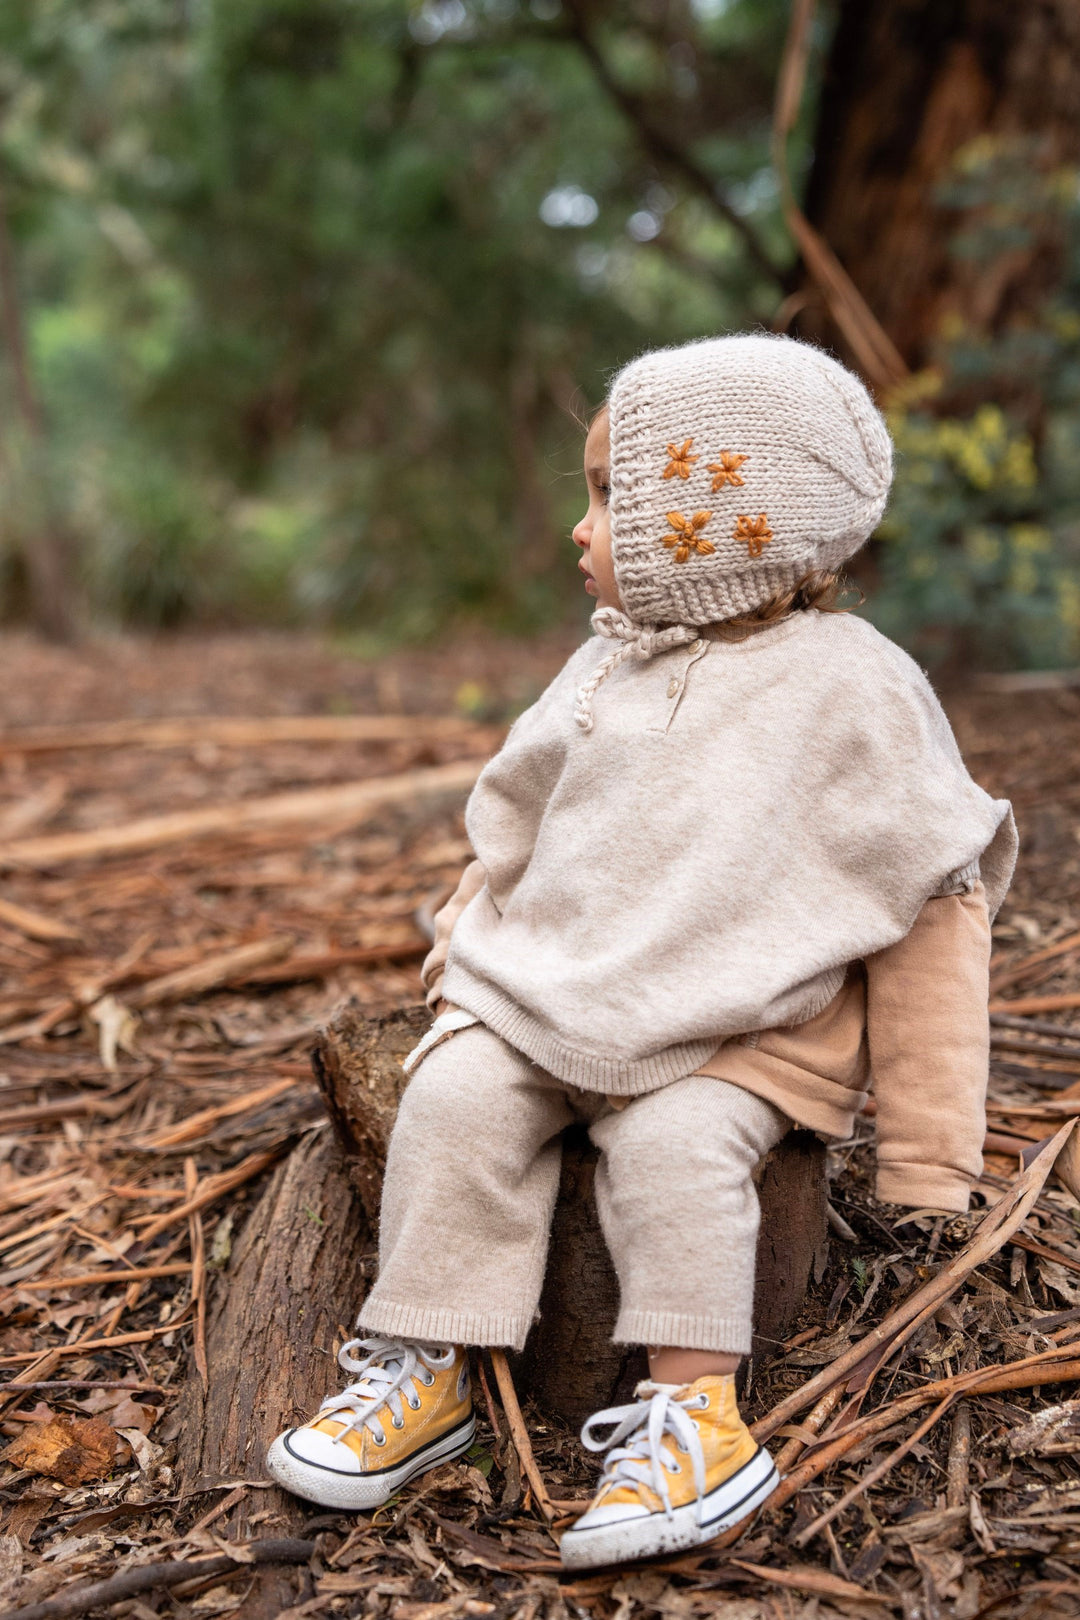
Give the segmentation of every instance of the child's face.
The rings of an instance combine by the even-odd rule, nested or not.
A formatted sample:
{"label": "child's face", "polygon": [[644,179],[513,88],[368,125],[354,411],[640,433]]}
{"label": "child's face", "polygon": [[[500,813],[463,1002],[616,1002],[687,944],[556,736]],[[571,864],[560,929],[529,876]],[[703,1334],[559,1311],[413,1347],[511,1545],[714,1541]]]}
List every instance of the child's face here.
{"label": "child's face", "polygon": [[609,414],[606,407],[598,413],[589,430],[585,444],[584,465],[589,501],[588,511],[572,530],[572,539],[582,552],[578,567],[585,577],[585,590],[596,599],[599,607],[621,608],[612,557],[609,508],[610,454]]}

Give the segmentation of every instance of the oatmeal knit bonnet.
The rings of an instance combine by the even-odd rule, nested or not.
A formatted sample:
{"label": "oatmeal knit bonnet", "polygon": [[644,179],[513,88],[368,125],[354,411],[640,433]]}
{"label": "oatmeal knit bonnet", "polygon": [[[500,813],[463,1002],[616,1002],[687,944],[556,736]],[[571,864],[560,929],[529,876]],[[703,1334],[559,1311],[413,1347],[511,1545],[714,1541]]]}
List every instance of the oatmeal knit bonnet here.
{"label": "oatmeal knit bonnet", "polygon": [[610,393],[612,558],[623,611],[603,609],[592,617],[594,630],[621,643],[581,691],[577,714],[583,729],[591,729],[591,696],[616,663],[629,656],[644,658],[694,638],[699,627],[751,611],[810,572],[839,568],[870,536],[883,514],[892,477],[892,445],[883,420],[860,379],[816,347],[784,336],[739,334],[646,353],[619,372]]}

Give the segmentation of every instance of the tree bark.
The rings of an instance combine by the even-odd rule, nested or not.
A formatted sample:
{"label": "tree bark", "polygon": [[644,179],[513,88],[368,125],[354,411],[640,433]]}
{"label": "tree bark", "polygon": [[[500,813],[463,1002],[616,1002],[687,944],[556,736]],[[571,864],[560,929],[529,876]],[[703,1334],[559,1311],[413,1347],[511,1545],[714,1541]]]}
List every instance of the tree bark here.
{"label": "tree bark", "polygon": [[[618,1301],[617,1283],[600,1229],[592,1192],[597,1155],[583,1129],[566,1132],[560,1189],[554,1218],[539,1320],[515,1369],[523,1392],[532,1396],[541,1408],[577,1425],[598,1408],[624,1397],[646,1369],[642,1350],[611,1343]],[[318,1035],[314,1056],[315,1072],[345,1156],[348,1171],[372,1226],[376,1223],[387,1144],[405,1079],[399,1064],[429,1024],[428,1009],[418,1005],[377,1020],[366,1019],[355,1003],[346,1003]],[[772,1355],[801,1305],[813,1274],[823,1263],[826,1239],[824,1148],[809,1132],[794,1131],[763,1161],[759,1183],[762,1213],[755,1309],[755,1355]]]}
{"label": "tree bark", "polygon": [[[1056,227],[1049,219],[1044,233],[986,262],[954,255],[949,244],[958,220],[937,195],[960,150],[979,137],[1030,143],[1030,160],[1045,172],[1080,158],[1080,7],[1070,0],[843,0],[822,87],[804,212],[829,243],[907,362],[917,368],[931,360],[935,341],[951,316],[977,332],[996,333],[1044,296],[1059,272]],[[851,358],[818,300],[799,316],[799,331]]]}
{"label": "tree bark", "polygon": [[[178,1470],[185,1495],[230,1481],[266,1479],[265,1450],[280,1429],[310,1417],[323,1398],[342,1384],[335,1362],[336,1347],[351,1335],[355,1313],[373,1271],[371,1234],[332,1130],[325,1129],[305,1137],[277,1170],[247,1221],[216,1290],[207,1330],[208,1385],[192,1370],[180,1408]],[[276,1488],[250,1492],[215,1530],[241,1540],[261,1532],[252,1526],[252,1514],[270,1512],[260,1528],[293,1535],[319,1510]],[[256,1571],[253,1587],[236,1613],[242,1620],[268,1620],[311,1595],[308,1571],[272,1567]]]}

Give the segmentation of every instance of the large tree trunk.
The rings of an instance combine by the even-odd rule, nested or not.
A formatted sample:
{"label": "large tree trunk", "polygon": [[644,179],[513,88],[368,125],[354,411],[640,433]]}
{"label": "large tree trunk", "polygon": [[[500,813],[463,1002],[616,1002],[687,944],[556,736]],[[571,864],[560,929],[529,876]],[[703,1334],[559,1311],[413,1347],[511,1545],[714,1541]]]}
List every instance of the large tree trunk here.
{"label": "large tree trunk", "polygon": [[[887,332],[912,367],[927,363],[944,322],[958,316],[969,329],[993,334],[1042,297],[1058,275],[1056,229],[1049,219],[1044,234],[984,261],[956,256],[949,250],[956,219],[937,194],[961,149],[980,137],[1030,142],[1029,160],[1044,172],[1080,157],[1080,6],[1073,0],[843,0],[823,83],[805,211],[838,256]],[[851,358],[820,302],[812,301],[799,318],[799,330]]]}
{"label": "large tree trunk", "polygon": [[[599,1227],[592,1192],[596,1155],[584,1131],[571,1130],[565,1136],[561,1183],[538,1322],[517,1368],[523,1392],[532,1395],[541,1407],[576,1425],[599,1407],[623,1396],[644,1371],[643,1352],[610,1342],[617,1308],[617,1283]],[[366,1019],[354,1002],[343,1006],[316,1040],[315,1070],[359,1196],[374,1228],[390,1130],[405,1080],[399,1063],[430,1021],[422,1005],[376,1020]],[[811,1278],[823,1260],[826,1237],[824,1151],[815,1136],[795,1130],[763,1161],[759,1185],[762,1213],[755,1312],[756,1351],[771,1355],[801,1306]]]}

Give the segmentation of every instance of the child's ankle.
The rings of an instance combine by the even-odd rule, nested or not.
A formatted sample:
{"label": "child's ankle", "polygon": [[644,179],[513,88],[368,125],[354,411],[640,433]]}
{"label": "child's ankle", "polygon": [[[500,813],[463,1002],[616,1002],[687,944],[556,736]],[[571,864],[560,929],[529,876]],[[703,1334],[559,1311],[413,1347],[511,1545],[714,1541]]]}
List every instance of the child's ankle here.
{"label": "child's ankle", "polygon": [[736,1354],[703,1351],[673,1347],[648,1347],[649,1377],[652,1382],[682,1386],[692,1383],[703,1377],[732,1376],[737,1372],[742,1358]]}

